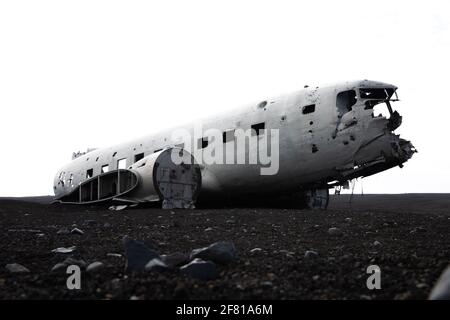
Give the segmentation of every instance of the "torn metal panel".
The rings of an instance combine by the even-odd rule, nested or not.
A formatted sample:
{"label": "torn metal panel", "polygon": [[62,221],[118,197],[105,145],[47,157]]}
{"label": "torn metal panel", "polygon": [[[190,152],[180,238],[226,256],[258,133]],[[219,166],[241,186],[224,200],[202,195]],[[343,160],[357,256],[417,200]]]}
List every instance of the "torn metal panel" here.
{"label": "torn metal panel", "polygon": [[[192,208],[197,198],[200,191],[202,179],[199,166],[192,155],[184,149],[176,148],[169,148],[150,155],[140,160],[131,166],[131,170],[137,174],[140,178],[139,184],[137,188],[122,198],[138,202],[155,201],[163,201],[163,208]],[[172,152],[176,152],[182,163],[176,165],[172,160]]]}
{"label": "torn metal panel", "polygon": [[[400,166],[409,159],[416,151],[412,144],[392,132],[401,125],[402,118],[397,111],[394,111],[391,104],[392,101],[399,101],[396,92],[396,87],[390,86],[386,88],[360,88],[361,99],[352,107],[354,108],[342,117],[344,120],[347,116],[347,122],[342,121],[337,133],[345,136],[351,132],[353,137],[358,136],[360,141],[358,148],[353,152],[353,156],[350,163],[336,168],[341,175],[341,179],[352,179],[358,177],[368,176],[395,166]],[[376,116],[373,111],[374,107],[384,103],[389,113],[388,117],[381,115]],[[345,124],[350,122],[355,127],[351,130],[345,131],[350,126]],[[396,99],[390,99],[395,93]]]}
{"label": "torn metal panel", "polygon": [[61,197],[57,197],[56,200],[63,203],[80,204],[91,204],[111,200],[116,197],[119,197],[128,193],[138,186],[138,177],[135,173],[125,169],[120,169],[118,170],[110,171],[95,177],[90,177],[85,182],[81,183],[68,194]]}
{"label": "torn metal panel", "polygon": [[[69,194],[56,199],[63,203],[80,204],[89,204],[114,200],[131,203],[136,203],[150,201],[163,201],[163,208],[193,208],[201,185],[201,176],[199,167],[189,153],[182,149],[172,148],[163,150],[143,158],[127,169],[120,169],[107,172],[91,178],[82,183]],[[175,164],[171,159],[172,152],[176,152],[181,159],[181,164]]]}

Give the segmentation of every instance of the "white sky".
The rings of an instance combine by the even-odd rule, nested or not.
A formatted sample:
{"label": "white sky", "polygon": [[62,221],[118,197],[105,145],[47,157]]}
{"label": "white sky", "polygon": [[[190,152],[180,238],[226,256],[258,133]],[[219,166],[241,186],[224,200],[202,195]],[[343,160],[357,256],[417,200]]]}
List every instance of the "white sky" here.
{"label": "white sky", "polygon": [[450,192],[449,104],[450,44],[450,5],[448,1],[288,1],[214,1],[208,0],[170,1],[15,1],[0,1],[0,196],[17,196],[51,194],[53,177],[57,169],[70,160],[72,152],[90,147],[104,147],[145,135],[154,131],[275,95],[300,89],[304,84],[317,85],[336,81],[366,78],[397,84],[401,101],[393,106],[403,115],[403,125],[397,130],[403,137],[412,141],[419,151],[402,169],[396,168],[363,180],[365,193]]}

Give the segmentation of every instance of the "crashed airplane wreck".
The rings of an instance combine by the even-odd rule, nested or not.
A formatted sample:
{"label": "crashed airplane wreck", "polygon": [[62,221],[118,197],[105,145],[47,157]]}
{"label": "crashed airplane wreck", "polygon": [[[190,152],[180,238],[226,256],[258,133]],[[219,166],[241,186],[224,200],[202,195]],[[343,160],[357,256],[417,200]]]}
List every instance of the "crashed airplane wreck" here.
{"label": "crashed airplane wreck", "polygon": [[[375,174],[403,164],[417,151],[409,141],[400,138],[394,131],[401,125],[402,117],[391,105],[398,100],[396,85],[379,82],[363,80],[312,88],[307,86],[294,93],[260,101],[240,108],[225,115],[201,122],[202,131],[196,130],[196,124],[168,130],[108,148],[90,149],[83,153],[74,153],[72,161],[59,170],[54,179],[54,191],[57,202],[75,204],[89,204],[109,202],[128,204],[148,202],[161,202],[163,208],[194,208],[195,203],[213,199],[227,201],[242,199],[255,199],[259,201],[278,198],[289,199],[290,204],[315,208],[327,208],[330,189],[347,185],[350,180]],[[246,161],[203,161],[204,155],[213,153],[224,159],[243,159]],[[270,161],[248,161],[262,154],[270,155]],[[239,148],[239,141],[243,142],[244,148]],[[176,130],[179,134],[173,137]]]}

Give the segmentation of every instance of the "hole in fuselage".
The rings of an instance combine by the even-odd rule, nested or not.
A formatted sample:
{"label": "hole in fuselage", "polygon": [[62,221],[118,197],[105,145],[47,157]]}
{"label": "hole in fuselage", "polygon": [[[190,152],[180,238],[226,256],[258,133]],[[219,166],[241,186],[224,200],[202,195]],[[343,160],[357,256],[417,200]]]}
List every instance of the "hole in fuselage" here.
{"label": "hole in fuselage", "polygon": [[310,104],[312,105],[307,105],[302,108],[302,113],[305,114],[313,113],[315,110],[315,104]]}
{"label": "hole in fuselage", "polygon": [[352,106],[357,102],[356,94],[356,90],[350,90],[341,92],[337,95],[336,102],[336,106],[338,110],[338,114],[342,115],[343,114],[347,112],[352,110]]}

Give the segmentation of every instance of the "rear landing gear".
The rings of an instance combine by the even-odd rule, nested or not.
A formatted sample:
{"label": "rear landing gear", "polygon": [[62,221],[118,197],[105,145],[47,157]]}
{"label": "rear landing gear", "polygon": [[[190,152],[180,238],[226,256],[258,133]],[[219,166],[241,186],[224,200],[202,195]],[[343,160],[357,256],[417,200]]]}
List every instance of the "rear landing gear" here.
{"label": "rear landing gear", "polygon": [[311,189],[309,190],[301,191],[294,194],[290,195],[290,201],[283,202],[290,208],[301,209],[319,209],[323,210],[327,209],[329,201],[329,189]]}
{"label": "rear landing gear", "polygon": [[329,201],[329,190],[327,189],[312,189],[305,192],[305,198],[307,207],[311,209],[320,209],[324,210],[327,209]]}

